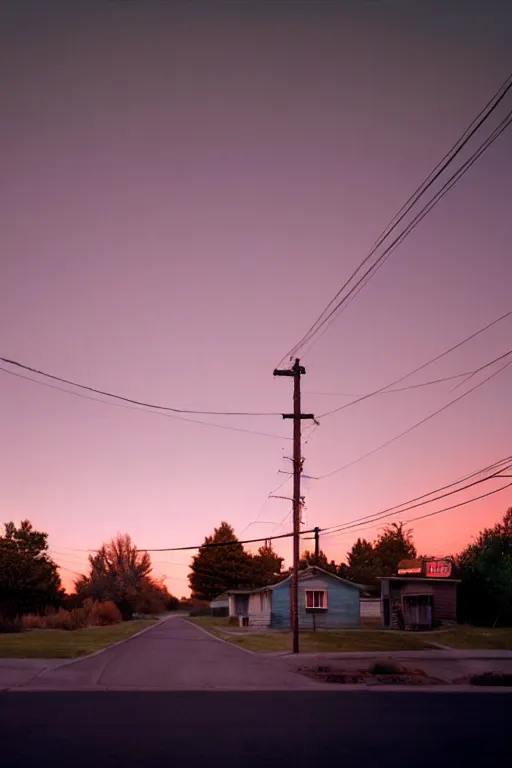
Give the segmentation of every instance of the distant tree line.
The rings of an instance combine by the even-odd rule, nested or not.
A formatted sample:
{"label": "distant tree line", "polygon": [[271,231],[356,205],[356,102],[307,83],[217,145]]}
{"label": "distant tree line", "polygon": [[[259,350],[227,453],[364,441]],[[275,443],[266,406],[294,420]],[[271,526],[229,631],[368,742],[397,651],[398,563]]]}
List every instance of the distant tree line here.
{"label": "distant tree line", "polygon": [[[6,523],[0,539],[0,624],[26,614],[41,615],[61,607],[78,608],[86,601],[113,602],[125,620],[137,613],[158,613],[179,608],[190,608],[196,601],[210,601],[228,589],[251,589],[275,584],[288,576],[291,569],[283,570],[283,560],[268,541],[253,554],[245,550],[229,524],[224,522],[209,535],[191,562],[189,580],[192,597],[179,600],[169,593],[163,581],[153,578],[150,554],[138,550],[128,534],[118,536],[89,556],[89,571],[76,580],[74,593],[67,596],[62,586],[57,565],[48,554],[48,534],[34,529],[29,520],[23,520],[18,528],[13,522]],[[454,556],[455,574],[461,581],[459,592],[459,621],[488,626],[512,626],[512,508],[508,508],[501,523],[482,531],[476,541]],[[358,538],[348,553],[347,562],[337,564],[320,550],[317,556],[309,550],[301,555],[300,569],[315,565],[338,576],[362,585],[369,595],[379,595],[379,577],[394,575],[401,560],[417,558],[411,532],[400,523],[393,523],[385,528],[374,542]]]}
{"label": "distant tree line", "polygon": [[[212,535],[206,537],[197,555],[193,558],[189,578],[192,595],[196,599],[210,601],[228,589],[253,589],[277,583],[290,575],[292,569],[282,570],[283,560],[274,550],[270,541],[262,546],[255,555],[246,551],[235,535],[234,530],[228,523],[222,522]],[[395,573],[399,560],[416,557],[416,553],[410,531],[406,531],[400,523],[387,526],[374,544],[359,538],[348,555],[348,564],[342,563],[337,565],[334,559],[330,561],[321,549],[316,557],[309,549],[302,553],[299,565],[300,569],[315,565],[342,578],[361,584],[368,592],[377,594],[379,587],[378,577]]]}

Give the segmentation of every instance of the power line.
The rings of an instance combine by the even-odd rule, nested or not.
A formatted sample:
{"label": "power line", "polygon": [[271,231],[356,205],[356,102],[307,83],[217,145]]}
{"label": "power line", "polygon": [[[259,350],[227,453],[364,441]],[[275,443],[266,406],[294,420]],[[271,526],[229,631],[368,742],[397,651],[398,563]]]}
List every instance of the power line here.
{"label": "power line", "polygon": [[362,521],[370,523],[379,522],[386,518],[409,511],[416,508],[435,502],[447,497],[461,492],[484,482],[495,479],[500,476],[500,473],[511,468],[512,464],[508,464],[490,475],[465,485],[432,498],[423,500],[409,506],[399,505],[404,508],[388,510],[351,521],[339,526],[328,532],[324,530],[324,534],[327,535],[350,529],[359,527]]}
{"label": "power line", "polygon": [[217,428],[225,430],[251,434],[282,440],[291,440],[291,438],[275,434],[210,422],[197,419],[192,419],[169,412],[151,410],[147,408],[135,406],[118,402],[111,402],[103,400],[81,392],[76,392],[44,381],[40,381],[0,366],[0,372],[8,374],[25,380],[29,382],[50,388],[74,396],[79,397],[106,405],[121,408],[125,408],[133,411],[160,416],[195,424]]}
{"label": "power line", "polygon": [[405,523],[415,522],[424,519],[461,507],[479,500],[490,496],[500,492],[512,486],[512,482],[481,495],[452,506],[446,507],[442,509],[406,520]]}
{"label": "power line", "polygon": [[[444,377],[437,379],[406,386],[388,389],[384,389],[377,392],[374,394],[388,394],[420,388],[469,376],[474,374],[474,371],[470,371],[462,373]],[[317,396],[340,397],[362,397],[361,393],[356,393],[340,392],[336,393],[332,392],[314,391],[309,390],[304,392],[305,394]]]}
{"label": "power line", "polygon": [[[410,499],[400,504],[384,509],[379,513],[375,513],[350,520],[346,524],[365,521],[378,515],[396,510],[402,511],[401,508],[405,506],[413,503],[432,495],[453,487],[459,484],[491,470],[500,468],[499,471],[503,471],[503,466],[512,460],[512,454],[484,467],[473,471],[460,477],[456,480],[452,482],[437,488],[431,491]],[[338,525],[323,528],[322,531],[327,534],[335,531],[331,529],[339,529]]]}
{"label": "power line", "polygon": [[[139,552],[154,552],[177,551],[197,550],[202,549],[230,546],[240,544],[247,544],[267,541],[292,537],[295,533],[291,532],[285,534],[270,536],[243,541],[235,540],[224,542],[219,542],[193,546],[162,548],[140,548],[136,550]],[[314,531],[314,529],[308,530],[302,533],[310,533]]]}
{"label": "power line", "polygon": [[260,516],[273,494],[274,494],[284,486],[292,477],[287,477],[284,481],[280,482],[276,487],[271,490],[261,506],[257,514],[255,519],[248,523],[242,530],[239,535],[241,535],[253,525],[258,523],[263,524],[259,519]]}
{"label": "power line", "polygon": [[[512,486],[512,482],[486,493],[457,504],[453,505],[428,513],[404,520],[403,523],[406,524],[419,521],[455,509],[462,507],[466,505],[498,493]],[[358,530],[368,530],[376,526],[371,525]]]}
{"label": "power line", "polygon": [[184,409],[160,405],[137,400],[98,389],[63,378],[59,376],[42,371],[22,363],[2,357],[0,357],[0,361],[6,364],[20,368],[27,371],[74,387],[128,403],[146,408],[175,413],[222,416],[256,416],[260,417],[281,416],[282,414],[278,412],[235,412],[215,411]]}
{"label": "power line", "polygon": [[[507,117],[481,146],[445,184],[396,239],[385,250],[352,288],[329,313],[329,310],[356,276],[386,239],[401,222],[420,198],[436,181],[502,101],[512,86],[512,74],[506,81],[472,122],[456,143],[446,154],[425,180],[402,207],[379,237],[367,255],[336,294],[316,320],[303,336],[283,357],[278,365],[288,358],[292,358],[305,343],[322,328],[359,286],[364,287],[386,258],[422,219],[462,176],[508,125]],[[366,283],[362,284],[368,276]]]}
{"label": "power line", "polygon": [[[459,168],[415,217],[406,228],[385,250],[322,322],[316,330],[315,334],[332,317],[331,324],[336,318],[335,313],[340,309],[339,315],[363,289],[396,249],[416,227],[421,221],[465,174],[477,160],[512,123],[512,110],[490,136],[468,160]],[[317,335],[308,349],[308,351],[319,337]]]}
{"label": "power line", "polygon": [[[512,363],[512,361],[508,361],[505,365],[465,392],[450,401],[442,407],[431,413],[421,420],[392,438],[379,446],[360,456],[356,459],[336,469],[322,475],[319,475],[317,479],[324,479],[352,466],[366,458],[372,455],[413,431],[415,429],[428,421],[471,393],[503,371]],[[512,350],[511,351],[497,358],[483,367],[489,367],[505,357],[511,354]]]}
{"label": "power line", "polygon": [[[512,315],[512,310],[500,316],[486,325],[428,361],[390,383],[356,399],[324,413],[317,417],[320,419],[350,407],[374,396],[389,391],[393,391],[389,389],[398,384],[441,359],[452,352],[466,344],[498,323],[504,320]],[[483,369],[479,368],[470,373],[474,375]]]}

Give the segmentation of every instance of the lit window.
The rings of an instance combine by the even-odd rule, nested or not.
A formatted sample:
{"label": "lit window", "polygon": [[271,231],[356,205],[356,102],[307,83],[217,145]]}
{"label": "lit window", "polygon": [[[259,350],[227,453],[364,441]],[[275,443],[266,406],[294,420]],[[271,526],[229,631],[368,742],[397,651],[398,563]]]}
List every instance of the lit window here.
{"label": "lit window", "polygon": [[310,610],[319,609],[327,609],[327,590],[306,590],[306,609],[312,609]]}

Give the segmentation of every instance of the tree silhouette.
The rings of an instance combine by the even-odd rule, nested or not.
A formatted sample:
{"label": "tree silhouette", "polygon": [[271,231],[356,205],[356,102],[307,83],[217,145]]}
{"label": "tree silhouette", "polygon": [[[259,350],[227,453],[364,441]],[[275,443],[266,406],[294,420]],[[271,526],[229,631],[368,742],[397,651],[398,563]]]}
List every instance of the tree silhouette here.
{"label": "tree silhouette", "polygon": [[23,520],[19,528],[12,522],[6,523],[4,536],[0,536],[0,615],[9,618],[26,613],[42,613],[47,607],[58,606],[65,598],[56,564],[47,554],[48,545],[46,533],[34,530],[29,520]]}

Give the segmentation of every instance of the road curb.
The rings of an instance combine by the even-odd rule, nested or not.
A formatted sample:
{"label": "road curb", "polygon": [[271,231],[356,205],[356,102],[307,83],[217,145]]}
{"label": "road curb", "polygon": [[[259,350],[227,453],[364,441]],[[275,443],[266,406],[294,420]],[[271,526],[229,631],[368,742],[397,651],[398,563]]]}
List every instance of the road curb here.
{"label": "road curb", "polygon": [[46,667],[38,672],[38,673],[31,681],[36,680],[47,671],[55,671],[79,662],[91,659],[128,642],[140,636],[153,629],[163,622],[168,620],[174,617],[169,617],[165,619],[159,619],[153,624],[140,630],[129,637],[120,640],[99,650],[89,654],[71,659],[68,659],[52,667]]}
{"label": "road curb", "polygon": [[189,625],[194,627],[198,629],[209,637],[214,639],[230,647],[249,654],[253,656],[261,657],[264,655],[242,647],[228,641],[222,638],[215,635],[199,625],[184,618],[183,620]]}

